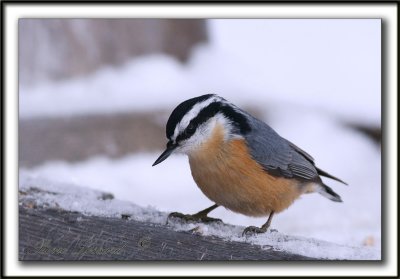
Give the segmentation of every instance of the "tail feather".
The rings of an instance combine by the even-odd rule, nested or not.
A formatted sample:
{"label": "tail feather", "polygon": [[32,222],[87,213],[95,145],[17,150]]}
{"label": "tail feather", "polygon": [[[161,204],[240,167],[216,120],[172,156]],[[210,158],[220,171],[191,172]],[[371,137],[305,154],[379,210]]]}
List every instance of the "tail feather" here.
{"label": "tail feather", "polygon": [[[346,185],[348,185],[347,183],[336,177],[316,167],[317,172],[319,175],[327,177],[342,183]],[[330,189],[329,186],[328,188]]]}
{"label": "tail feather", "polygon": [[318,193],[327,198],[333,201],[338,202],[342,202],[342,200],[340,196],[336,193],[328,186],[324,184],[323,184],[317,189]]}

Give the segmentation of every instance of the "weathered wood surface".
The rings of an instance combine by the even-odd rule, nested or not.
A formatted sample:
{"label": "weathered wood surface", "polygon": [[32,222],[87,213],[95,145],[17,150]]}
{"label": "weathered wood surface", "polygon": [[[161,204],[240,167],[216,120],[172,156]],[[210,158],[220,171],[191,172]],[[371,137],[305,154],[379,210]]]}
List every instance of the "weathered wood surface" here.
{"label": "weathered wood surface", "polygon": [[23,261],[38,260],[180,260],[192,261],[203,260],[315,260],[315,259],[270,249],[263,249],[259,246],[238,242],[231,242],[215,237],[197,235],[189,232],[178,232],[171,229],[167,226],[122,219],[88,216],[75,212],[67,212],[63,210],[38,208],[27,208],[20,205],[19,212],[19,259]]}

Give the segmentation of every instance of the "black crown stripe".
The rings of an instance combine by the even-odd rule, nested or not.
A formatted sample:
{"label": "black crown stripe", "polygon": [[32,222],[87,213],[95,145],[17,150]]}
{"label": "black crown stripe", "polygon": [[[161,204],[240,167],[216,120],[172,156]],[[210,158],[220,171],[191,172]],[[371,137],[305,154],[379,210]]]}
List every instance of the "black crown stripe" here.
{"label": "black crown stripe", "polygon": [[204,101],[216,95],[212,94],[207,94],[198,97],[189,99],[183,102],[176,107],[171,114],[167,122],[166,129],[166,135],[168,139],[172,139],[171,138],[174,133],[175,128],[177,124],[181,121],[185,114],[193,108],[196,104]]}

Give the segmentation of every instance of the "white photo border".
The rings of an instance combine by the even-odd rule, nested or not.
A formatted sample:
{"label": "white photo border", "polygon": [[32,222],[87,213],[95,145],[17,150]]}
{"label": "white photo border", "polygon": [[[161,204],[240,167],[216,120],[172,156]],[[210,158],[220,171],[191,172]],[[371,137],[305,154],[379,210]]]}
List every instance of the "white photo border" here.
{"label": "white photo border", "polygon": [[[398,86],[397,82],[398,68],[398,7],[396,3],[380,3],[370,4],[362,3],[276,4],[265,3],[239,4],[167,4],[103,3],[99,4],[59,3],[28,3],[9,2],[2,3],[3,13],[3,59],[3,86],[5,117],[5,159],[3,168],[5,177],[3,185],[3,246],[4,276],[126,276],[130,275],[195,276],[227,275],[234,276],[367,276],[394,276],[398,275],[397,202],[397,100]],[[382,262],[248,262],[237,263],[215,262],[205,263],[181,262],[154,263],[128,262],[72,262],[64,263],[42,262],[27,263],[18,261],[18,19],[23,17],[36,18],[208,18],[382,18],[384,29],[382,41],[382,90],[383,147],[382,168],[384,177],[382,186],[383,192],[383,253]]]}

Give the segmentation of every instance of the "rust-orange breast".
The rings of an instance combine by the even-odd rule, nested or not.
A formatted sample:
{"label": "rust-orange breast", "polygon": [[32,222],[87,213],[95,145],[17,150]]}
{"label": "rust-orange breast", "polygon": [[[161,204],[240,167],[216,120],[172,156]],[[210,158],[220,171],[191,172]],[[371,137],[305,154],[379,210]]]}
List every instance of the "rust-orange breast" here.
{"label": "rust-orange breast", "polygon": [[259,164],[251,158],[244,139],[232,139],[224,142],[224,131],[222,126],[217,124],[213,131],[211,138],[199,148],[189,154],[189,161],[193,177],[198,186],[207,197],[218,204],[223,206],[235,212],[251,216],[263,216],[267,215],[272,211],[279,212],[285,209],[293,203],[293,201],[303,193],[296,180],[272,176],[265,172]]}

